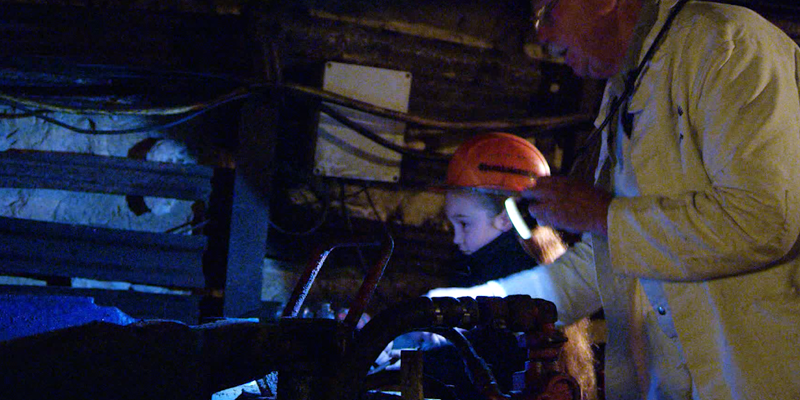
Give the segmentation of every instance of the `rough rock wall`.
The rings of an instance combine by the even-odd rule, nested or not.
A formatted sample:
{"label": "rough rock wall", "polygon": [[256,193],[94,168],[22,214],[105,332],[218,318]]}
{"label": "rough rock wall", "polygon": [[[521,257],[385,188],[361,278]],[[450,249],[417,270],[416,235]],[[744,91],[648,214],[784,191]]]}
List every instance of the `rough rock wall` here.
{"label": "rough rock wall", "polygon": [[[152,211],[137,216],[126,203],[125,196],[48,190],[2,188],[0,192],[0,216],[140,231],[163,232],[189,221],[192,215],[191,202],[168,199],[146,199]],[[127,157],[132,147],[146,139],[153,138],[161,140],[152,150],[146,158],[153,161],[194,163],[185,146],[158,133],[145,133],[118,135],[95,135],[79,134],[32,117],[0,120],[0,151],[12,150],[32,150],[92,154],[113,157]],[[75,126],[86,129],[93,127],[103,130],[130,128],[147,124],[147,120],[140,117],[92,116],[69,114],[53,114],[52,117]]]}
{"label": "rough rock wall", "polygon": [[[0,188],[0,216],[5,217],[146,232],[164,232],[193,220],[192,201],[144,197],[150,212],[134,212],[123,195],[115,195],[54,190]],[[0,119],[0,151],[27,150],[92,154],[110,157],[127,157],[132,148],[143,141],[155,139],[155,144],[143,158],[152,161],[187,163],[195,162],[184,145],[157,132],[119,135],[95,135],[79,134],[33,117]],[[147,125],[150,121],[140,117],[94,116],[54,113],[49,116],[82,129],[117,130]],[[178,291],[144,285],[135,285],[125,282],[102,282],[73,276],[70,286],[85,288],[102,288],[167,293],[178,293]],[[35,279],[0,276],[0,284],[42,285],[41,281]],[[6,109],[0,112],[10,115],[15,111]]]}

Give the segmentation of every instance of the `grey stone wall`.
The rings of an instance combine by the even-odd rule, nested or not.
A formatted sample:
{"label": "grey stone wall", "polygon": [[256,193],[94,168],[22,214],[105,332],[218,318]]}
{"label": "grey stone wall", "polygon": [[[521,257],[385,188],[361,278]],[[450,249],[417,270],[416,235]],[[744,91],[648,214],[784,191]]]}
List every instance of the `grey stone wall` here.
{"label": "grey stone wall", "polygon": [[[127,230],[154,232],[163,232],[189,222],[193,218],[192,202],[172,199],[145,198],[145,202],[151,211],[138,215],[128,205],[125,196],[52,190],[0,188],[0,216],[24,219]],[[184,163],[194,163],[185,146],[158,132],[111,135],[80,134],[33,117],[0,119],[0,151],[15,150],[32,150],[92,154],[111,157],[127,157],[131,148],[146,139],[159,139],[144,158],[153,161]],[[70,125],[85,129],[111,130],[132,128],[149,124],[147,119],[135,116],[87,115],[52,113],[49,116]],[[99,287],[104,285],[83,279],[76,279],[74,285],[80,287]],[[141,288],[148,291],[153,289],[122,283],[105,285],[119,289]],[[5,278],[1,283],[30,284],[30,280],[15,278]],[[16,110],[0,109],[0,113],[12,115]]]}

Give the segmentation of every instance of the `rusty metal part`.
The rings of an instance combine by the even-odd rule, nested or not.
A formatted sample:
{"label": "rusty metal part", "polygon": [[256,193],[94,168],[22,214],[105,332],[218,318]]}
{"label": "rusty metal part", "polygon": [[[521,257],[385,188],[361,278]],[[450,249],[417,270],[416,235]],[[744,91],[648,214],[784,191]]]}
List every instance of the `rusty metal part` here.
{"label": "rusty metal part", "polygon": [[[566,338],[555,326],[557,315],[555,305],[551,302],[522,295],[503,297],[458,298],[419,298],[396,306],[374,317],[357,335],[343,357],[343,367],[337,381],[357,383],[357,385],[342,393],[343,398],[351,398],[363,391],[363,379],[371,364],[390,341],[401,334],[412,331],[427,331],[442,334],[458,348],[470,373],[477,390],[488,400],[512,399],[517,400],[580,400],[580,388],[575,380],[559,368],[558,357]],[[469,329],[478,325],[524,333],[523,345],[527,348],[528,358],[526,369],[515,377],[515,389],[510,396],[500,391],[490,369],[462,335],[453,329],[444,329],[457,327]]]}
{"label": "rusty metal part", "polygon": [[364,380],[373,362],[389,342],[401,334],[412,331],[425,329],[432,326],[443,326],[460,327],[468,329],[474,326],[474,319],[463,317],[467,315],[477,315],[477,307],[470,307],[474,311],[467,314],[465,305],[452,298],[435,298],[420,297],[393,306],[373,317],[356,335],[353,342],[347,349],[343,358],[344,362],[339,372],[339,381],[356,383],[345,389],[341,394],[343,398],[355,397],[364,390]]}
{"label": "rusty metal part", "polygon": [[359,321],[363,315],[375,291],[393,251],[394,243],[391,237],[387,235],[387,239],[381,249],[381,256],[368,272],[358,292],[349,309],[344,321],[345,326],[350,327],[351,331],[355,329]]}
{"label": "rusty metal part", "polygon": [[580,400],[581,396],[580,387],[576,380],[562,369],[559,359],[563,346],[567,339],[565,335],[555,327],[557,313],[555,305],[548,301],[517,296],[508,296],[507,300],[510,313],[514,314],[509,319],[510,323],[509,330],[524,332],[522,342],[527,350],[528,358],[525,370],[517,373],[514,378],[515,389],[520,391],[518,395],[514,396],[514,400]]}
{"label": "rusty metal part", "polygon": [[[324,243],[318,246],[310,260],[306,269],[299,279],[286,305],[282,314],[282,318],[296,318],[303,304],[303,303],[326,259],[333,250],[340,247],[350,247],[373,246],[378,245],[379,241],[360,241],[352,240],[332,240],[328,243]],[[372,289],[369,293],[371,295],[381,276],[393,248],[393,242],[390,237],[388,255],[384,245],[384,250],[378,264],[372,268],[367,278]],[[380,274],[375,275],[372,271],[380,267]],[[363,303],[364,299],[359,299],[356,303]],[[363,313],[363,305],[361,307]]]}

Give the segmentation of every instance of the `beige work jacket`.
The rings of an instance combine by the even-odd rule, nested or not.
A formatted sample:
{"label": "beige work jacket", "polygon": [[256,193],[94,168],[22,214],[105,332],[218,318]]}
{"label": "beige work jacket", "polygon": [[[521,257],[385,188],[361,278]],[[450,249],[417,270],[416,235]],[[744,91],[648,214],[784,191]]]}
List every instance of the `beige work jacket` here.
{"label": "beige work jacket", "polygon": [[[800,50],[788,37],[754,13],[738,7],[690,1],[680,13],[639,82],[627,108],[633,119],[630,160],[639,196],[614,198],[608,216],[609,238],[593,238],[595,274],[610,333],[607,379],[631,386],[637,378],[631,376],[641,358],[641,326],[645,307],[637,277],[666,281],[664,287],[674,323],[697,394],[704,399],[800,399],[800,259],[797,255],[800,221]],[[658,21],[645,41],[644,50],[650,46],[673,2],[662,0]],[[598,120],[605,116],[609,103],[607,94]],[[609,400],[614,398],[615,383],[610,384]]]}

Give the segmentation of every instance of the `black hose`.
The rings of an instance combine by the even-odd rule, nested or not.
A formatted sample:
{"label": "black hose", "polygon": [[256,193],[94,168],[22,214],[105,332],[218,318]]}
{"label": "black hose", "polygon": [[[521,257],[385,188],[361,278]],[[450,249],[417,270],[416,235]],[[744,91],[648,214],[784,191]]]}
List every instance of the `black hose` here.
{"label": "black hose", "polygon": [[362,390],[363,384],[363,378],[367,375],[372,364],[388,344],[397,337],[407,332],[420,331],[444,327],[457,327],[467,329],[474,327],[477,321],[478,310],[476,301],[471,298],[456,299],[449,297],[436,298],[420,297],[397,305],[378,314],[363,327],[357,334],[352,343],[346,351],[344,358],[345,362],[340,371],[342,382],[353,382],[353,386],[346,389],[350,391],[342,394],[341,399],[355,399]]}
{"label": "black hose", "polygon": [[441,335],[453,344],[459,352],[467,368],[471,381],[478,392],[485,395],[489,398],[508,397],[501,392],[493,373],[487,363],[479,356],[470,342],[462,333],[453,328],[432,328],[427,331]]}

